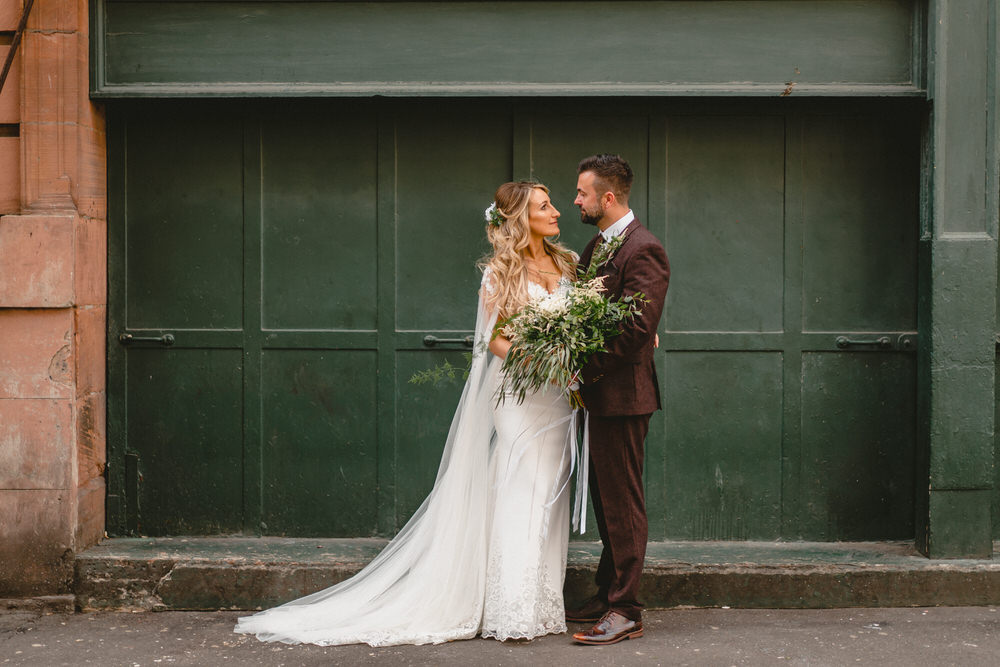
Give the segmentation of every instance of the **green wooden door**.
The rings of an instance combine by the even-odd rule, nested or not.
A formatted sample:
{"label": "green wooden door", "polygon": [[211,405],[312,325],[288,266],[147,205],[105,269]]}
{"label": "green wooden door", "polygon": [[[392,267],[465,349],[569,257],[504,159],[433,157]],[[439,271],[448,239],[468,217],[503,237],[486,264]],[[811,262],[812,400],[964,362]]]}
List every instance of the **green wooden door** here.
{"label": "green wooden door", "polygon": [[[487,251],[480,215],[496,185],[511,178],[535,177],[551,186],[566,244],[580,250],[592,234],[572,205],[579,157],[608,149],[624,153],[636,170],[632,209],[666,244],[674,270],[658,355],[665,409],[654,417],[648,442],[646,477],[653,539],[881,539],[913,535],[918,128],[908,107],[634,102],[605,111],[567,102],[356,102],[284,104],[146,104],[116,108],[111,119],[111,314],[109,320],[109,532],[158,535],[227,533],[342,536],[393,534],[419,504],[431,485],[460,386],[414,387],[406,382],[414,371],[448,360],[462,364],[462,339],[472,331],[478,280],[475,261]],[[460,342],[426,346],[428,336]]]}
{"label": "green wooden door", "polygon": [[906,538],[912,536],[914,515],[915,387],[918,128],[905,117],[791,114],[783,116],[668,117],[666,236],[675,274],[665,318],[666,374],[665,534],[693,539],[799,538],[819,540]]}

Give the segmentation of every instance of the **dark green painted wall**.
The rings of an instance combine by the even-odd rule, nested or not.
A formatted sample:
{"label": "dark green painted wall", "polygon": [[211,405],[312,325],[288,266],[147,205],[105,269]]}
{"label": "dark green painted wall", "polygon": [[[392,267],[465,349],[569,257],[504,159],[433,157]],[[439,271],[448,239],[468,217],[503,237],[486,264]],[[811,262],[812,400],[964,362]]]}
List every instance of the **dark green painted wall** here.
{"label": "dark green painted wall", "polygon": [[[445,285],[441,311],[423,316],[413,304],[435,281],[419,272],[430,244],[418,231],[428,216],[418,185],[451,178],[471,194],[502,174],[556,176],[585,149],[580,136],[646,160],[643,218],[664,221],[657,231],[698,276],[697,287],[671,291],[661,362],[692,395],[751,376],[715,397],[714,407],[733,418],[701,428],[680,400],[653,427],[649,459],[651,504],[681,509],[652,518],[655,536],[823,536],[901,533],[910,483],[916,544],[931,556],[984,556],[1000,531],[996,389],[998,171],[997,29],[1000,10],[997,0],[732,0],[616,2],[200,2],[95,0],[92,4],[91,86],[94,97],[488,96],[491,105],[401,106],[406,117],[471,112],[444,126],[418,119],[409,131],[387,104],[336,106],[334,120],[313,116],[311,104],[221,111],[202,119],[201,108],[186,101],[141,125],[146,109],[112,101],[111,210],[122,224],[112,235],[112,279],[131,260],[133,276],[112,282],[111,383],[122,391],[109,399],[112,531],[139,521],[140,466],[128,439],[153,437],[127,420],[125,384],[168,396],[138,407],[144,421],[168,424],[186,414],[213,414],[240,403],[240,442],[213,460],[224,468],[243,456],[240,474],[192,476],[190,487],[241,484],[242,527],[251,531],[267,518],[268,475],[288,485],[306,474],[281,468],[281,446],[300,419],[323,419],[312,398],[297,404],[289,398],[308,350],[338,351],[315,362],[331,372],[393,368],[398,377],[425,364],[422,330],[461,328],[465,280]],[[397,435],[446,421],[452,396],[423,396],[430,418],[402,404],[406,389],[379,372],[374,389],[359,383],[358,396],[375,391],[376,451],[354,475],[377,482],[372,504],[378,531],[389,532],[424,491],[419,480],[435,467],[434,436],[400,456]],[[172,243],[164,229],[148,229],[148,247],[127,250],[125,211],[133,202],[185,234],[192,214],[199,241],[189,248],[189,265],[229,271],[230,281],[171,273],[159,251]],[[118,331],[169,315],[186,330],[174,365],[136,348],[134,369],[116,351]],[[374,269],[311,226],[346,197],[359,218],[378,222],[351,242],[379,258]],[[760,96],[920,97],[921,108],[830,102],[812,108],[725,101],[723,97]],[[752,472],[752,490],[668,445],[675,428]],[[356,274],[354,294],[339,290],[339,278],[304,299],[319,260],[298,261],[296,244],[304,240]],[[356,188],[328,200],[313,164],[338,175],[332,144],[362,158],[360,171],[336,176]],[[198,491],[178,494],[170,530],[226,530],[219,521],[184,507],[205,501]],[[154,160],[127,176],[125,157],[155,152],[161,129],[180,166],[163,175]],[[893,192],[919,168],[919,241]],[[181,445],[160,433],[142,465],[178,445],[196,456],[220,435],[210,429]],[[588,39],[610,12],[628,49],[594,49]],[[890,334],[891,351],[830,343],[841,331],[860,341],[870,334]],[[705,103],[600,102],[602,97],[706,96]],[[876,434],[841,451],[808,444],[856,432]],[[168,395],[195,387],[215,398],[183,408]],[[242,233],[241,247],[211,245],[228,234],[204,227],[207,219]],[[678,216],[726,221],[685,231],[673,225]],[[444,273],[460,271],[476,253],[453,253]],[[714,250],[727,259],[722,271],[698,270]],[[748,453],[734,443],[748,428],[756,435]],[[179,480],[190,463],[159,461]],[[448,214],[457,218],[480,201],[470,196]],[[264,396],[283,405],[283,415],[266,415]],[[415,214],[384,224],[400,204]],[[479,40],[479,34],[507,31],[514,39]],[[674,503],[675,488],[684,488],[698,499]],[[586,100],[512,102],[516,96]],[[275,225],[274,214],[285,210],[302,215]],[[742,227],[727,219],[738,199]],[[125,127],[138,120],[143,129],[131,140]],[[438,166],[452,159],[462,167],[442,174]],[[725,289],[739,275],[740,299]],[[190,368],[175,378],[161,375],[174,367]],[[399,460],[419,473],[397,475]],[[197,306],[177,301],[175,287]],[[220,507],[238,502],[223,492]]]}

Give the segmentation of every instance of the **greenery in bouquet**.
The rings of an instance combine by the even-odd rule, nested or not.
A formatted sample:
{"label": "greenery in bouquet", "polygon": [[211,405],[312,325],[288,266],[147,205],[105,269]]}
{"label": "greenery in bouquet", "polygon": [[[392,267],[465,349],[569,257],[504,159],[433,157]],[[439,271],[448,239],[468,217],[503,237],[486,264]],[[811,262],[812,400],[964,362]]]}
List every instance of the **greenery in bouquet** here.
{"label": "greenery in bouquet", "polygon": [[[588,274],[577,281],[562,285],[554,293],[529,303],[516,315],[498,325],[497,332],[511,340],[512,345],[503,363],[504,385],[499,401],[506,395],[512,395],[520,404],[529,392],[534,392],[551,383],[559,387],[575,389],[579,372],[593,355],[604,349],[608,339],[620,333],[622,323],[632,319],[641,313],[641,306],[646,300],[643,294],[637,293],[614,301],[604,293],[603,278]],[[571,401],[575,407],[583,406],[577,391],[571,391]]]}

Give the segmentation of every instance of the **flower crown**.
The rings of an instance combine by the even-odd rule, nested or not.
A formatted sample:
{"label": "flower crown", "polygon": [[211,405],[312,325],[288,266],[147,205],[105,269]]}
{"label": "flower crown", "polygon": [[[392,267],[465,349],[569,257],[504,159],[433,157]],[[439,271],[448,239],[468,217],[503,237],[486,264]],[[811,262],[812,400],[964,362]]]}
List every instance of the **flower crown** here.
{"label": "flower crown", "polygon": [[506,218],[497,206],[496,202],[493,202],[484,212],[484,217],[487,224],[493,227],[499,227],[502,225]]}

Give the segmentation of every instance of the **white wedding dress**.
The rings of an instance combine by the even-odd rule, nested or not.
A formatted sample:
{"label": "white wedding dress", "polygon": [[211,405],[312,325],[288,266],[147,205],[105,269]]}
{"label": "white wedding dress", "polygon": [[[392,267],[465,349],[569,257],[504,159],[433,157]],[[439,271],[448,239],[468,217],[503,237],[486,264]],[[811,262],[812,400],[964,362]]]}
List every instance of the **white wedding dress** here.
{"label": "white wedding dress", "polygon": [[[562,595],[569,528],[569,478],[576,462],[575,423],[566,395],[554,387],[530,395],[519,405],[512,397],[498,404],[502,362],[486,349],[497,318],[495,313],[487,313],[480,297],[471,368],[446,441],[435,483],[426,500],[387,547],[357,575],[332,587],[237,621],[236,632],[256,635],[260,640],[327,645],[366,643],[374,646],[437,643],[477,636],[526,639],[566,630]],[[542,286],[530,283],[531,299],[544,298],[548,294]],[[483,279],[484,289],[489,289],[489,269]]]}

